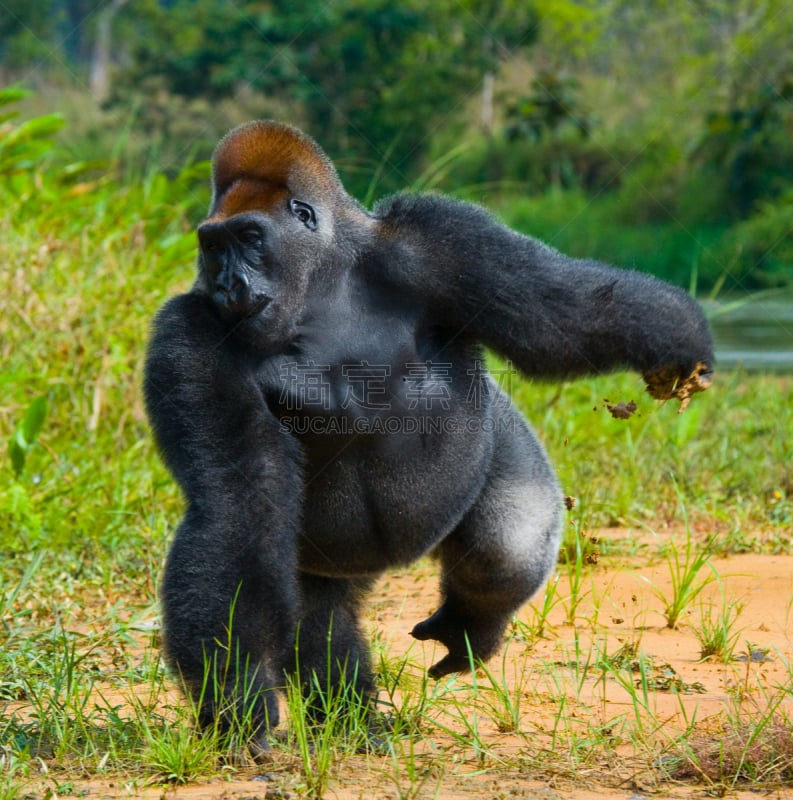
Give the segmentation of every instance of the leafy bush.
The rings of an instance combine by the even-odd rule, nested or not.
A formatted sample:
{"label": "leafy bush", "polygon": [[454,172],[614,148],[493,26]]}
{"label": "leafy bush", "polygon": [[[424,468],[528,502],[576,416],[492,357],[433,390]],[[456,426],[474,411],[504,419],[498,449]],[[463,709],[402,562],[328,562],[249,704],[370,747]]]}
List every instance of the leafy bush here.
{"label": "leafy bush", "polygon": [[[38,166],[52,151],[54,135],[62,128],[65,119],[59,114],[50,114],[19,123],[12,122],[18,115],[18,111],[1,111],[0,116],[0,176],[8,177],[20,172],[26,172]],[[20,101],[32,93],[18,87],[0,88],[0,109]]]}
{"label": "leafy bush", "polygon": [[793,189],[789,189],[776,200],[760,203],[758,211],[747,219],[735,225],[726,238],[727,249],[740,254],[747,280],[766,286],[777,286],[793,284]]}
{"label": "leafy bush", "polygon": [[738,217],[749,216],[762,200],[776,196],[793,181],[793,143],[790,136],[790,127],[793,122],[791,103],[793,96],[793,75],[784,74],[774,83],[765,83],[742,98],[735,99],[726,107],[710,113],[706,116],[703,135],[693,154],[692,166],[701,168],[710,166],[726,177],[724,199],[725,207]]}
{"label": "leafy bush", "polygon": [[520,187],[522,193],[544,193],[549,187],[579,189],[595,193],[618,188],[623,179],[623,164],[631,160],[633,152],[619,144],[606,150],[599,142],[569,133],[562,136],[533,141],[529,139],[511,139],[504,135],[482,140],[463,151],[443,185],[447,190],[473,192],[493,189],[500,191]]}

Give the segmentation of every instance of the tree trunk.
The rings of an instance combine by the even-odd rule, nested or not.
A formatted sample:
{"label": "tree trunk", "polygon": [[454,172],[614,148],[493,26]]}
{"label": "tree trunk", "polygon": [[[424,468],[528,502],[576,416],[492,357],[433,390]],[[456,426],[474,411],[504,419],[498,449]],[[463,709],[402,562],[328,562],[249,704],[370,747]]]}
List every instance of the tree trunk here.
{"label": "tree trunk", "polygon": [[481,115],[481,125],[483,130],[488,136],[492,133],[494,121],[494,96],[495,76],[493,72],[487,71],[483,77]]}
{"label": "tree trunk", "polygon": [[95,39],[91,63],[90,78],[90,91],[93,98],[98,103],[106,99],[109,91],[109,73],[111,57],[112,29],[113,19],[129,0],[111,0],[98,14]]}

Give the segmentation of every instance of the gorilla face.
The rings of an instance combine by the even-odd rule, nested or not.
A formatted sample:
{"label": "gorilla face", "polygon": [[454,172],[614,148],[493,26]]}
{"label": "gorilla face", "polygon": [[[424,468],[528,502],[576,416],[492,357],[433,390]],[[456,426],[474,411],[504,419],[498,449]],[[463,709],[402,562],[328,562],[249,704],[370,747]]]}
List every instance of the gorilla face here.
{"label": "gorilla face", "polygon": [[277,191],[267,211],[254,210],[227,217],[224,213],[214,214],[198,227],[199,252],[196,290],[210,298],[222,318],[233,325],[235,331],[247,338],[274,337],[283,338],[295,322],[294,313],[302,303],[308,278],[318,260],[324,238],[315,208],[308,202],[294,198],[287,198],[285,192]]}
{"label": "gorilla face", "polygon": [[241,319],[264,313],[274,298],[272,236],[269,219],[260,214],[253,213],[239,216],[228,221],[206,222],[198,228],[200,252],[200,269],[205,274],[207,286],[213,301],[223,316],[230,319]]}

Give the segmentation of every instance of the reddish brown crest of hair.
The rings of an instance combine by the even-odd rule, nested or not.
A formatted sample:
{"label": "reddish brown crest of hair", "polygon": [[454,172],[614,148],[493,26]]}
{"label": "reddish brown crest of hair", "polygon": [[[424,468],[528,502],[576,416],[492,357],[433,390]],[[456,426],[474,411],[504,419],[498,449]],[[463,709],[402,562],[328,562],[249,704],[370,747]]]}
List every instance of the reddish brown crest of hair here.
{"label": "reddish brown crest of hair", "polygon": [[297,197],[330,197],[342,191],[335,169],[329,159],[313,140],[293,127],[272,121],[256,121],[241,126],[231,131],[218,145],[213,156],[213,195],[212,217],[227,217],[252,209],[266,210],[289,195]]}
{"label": "reddish brown crest of hair", "polygon": [[285,206],[289,198],[289,193],[284,186],[254,179],[247,179],[243,178],[232,182],[228,189],[221,195],[215,197],[208,221],[220,221],[248,211],[260,211],[266,214],[271,212],[279,206]]}

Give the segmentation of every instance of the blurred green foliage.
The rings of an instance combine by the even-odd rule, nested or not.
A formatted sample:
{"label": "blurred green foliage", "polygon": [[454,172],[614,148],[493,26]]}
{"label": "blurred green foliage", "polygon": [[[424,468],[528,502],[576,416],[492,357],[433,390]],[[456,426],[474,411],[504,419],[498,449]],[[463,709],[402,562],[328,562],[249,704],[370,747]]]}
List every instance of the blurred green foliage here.
{"label": "blurred green foliage", "polygon": [[592,123],[588,113],[581,108],[580,91],[580,84],[574,77],[555,71],[542,71],[532,80],[530,94],[518,97],[509,104],[505,113],[505,133],[507,140],[513,141],[522,138],[527,138],[535,142],[547,137],[558,139],[566,127],[574,134],[587,138],[589,135]]}
{"label": "blurred green foliage", "polygon": [[[206,205],[206,166],[187,168],[172,178],[152,171],[122,184],[115,179],[113,165],[72,161],[68,152],[54,143],[48,120],[17,121],[7,114],[0,131],[0,155],[14,152],[13,168],[0,171],[0,290],[3,312],[0,316],[0,436],[8,445],[0,462],[0,559],[10,568],[10,557],[37,548],[76,548],[84,557],[97,547],[118,546],[119,553],[130,552],[165,522],[152,509],[153,486],[165,482],[150,446],[139,391],[139,364],[151,316],[164,295],[189,285],[194,244],[190,215],[196,203]],[[151,456],[141,470],[143,452]]]}
{"label": "blurred green foliage", "polygon": [[8,107],[29,96],[31,92],[19,87],[0,88],[0,175],[9,176],[17,172],[30,170],[44,159],[52,150],[52,137],[64,125],[64,117],[59,114],[51,114],[34,118],[21,123],[8,124],[20,114],[17,109],[7,110]]}
{"label": "blurred green foliage", "polygon": [[[793,185],[793,6],[785,0],[663,0],[441,0],[437,1],[344,0],[323,4],[281,0],[100,0],[34,0],[0,20],[0,84],[17,80],[54,99],[27,104],[54,132],[61,112],[71,123],[59,135],[84,174],[97,159],[109,161],[128,178],[162,170],[176,176],[188,164],[208,158],[217,139],[233,125],[254,117],[278,117],[303,127],[326,148],[351,192],[367,203],[388,192],[411,186],[449,191],[506,208],[530,195],[537,222],[526,219],[525,231],[546,234],[543,220],[556,215],[561,190],[575,209],[583,192],[585,210],[553,238],[579,251],[595,237],[598,257],[655,272],[679,283],[698,281],[700,288],[748,290],[793,283],[789,202]],[[7,140],[2,169],[19,157]]]}
{"label": "blurred green foliage", "polygon": [[21,476],[24,470],[26,460],[29,452],[35,444],[46,417],[47,404],[46,397],[37,397],[30,405],[21,423],[17,428],[14,434],[8,441],[8,452],[13,470],[17,479]]}
{"label": "blurred green foliage", "polygon": [[[140,120],[149,131],[176,124],[170,97],[213,102],[235,93],[241,86],[260,97],[260,113],[274,110],[273,97],[281,98],[282,109],[294,121],[322,134],[324,146],[347,165],[347,176],[354,192],[365,194],[371,174],[378,168],[382,186],[392,190],[402,187],[409,179],[411,163],[422,153],[439,117],[453,115],[457,106],[486,71],[496,68],[502,48],[526,46],[533,40],[537,17],[531,5],[511,0],[456,0],[392,2],[388,0],[348,0],[342,3],[317,4],[279,0],[267,4],[252,0],[231,4],[208,0],[194,0],[168,4],[148,3],[136,19],[137,32],[129,66],[118,75],[109,104],[127,106],[144,91],[155,101],[142,106]],[[389,158],[391,151],[405,154]]]}

